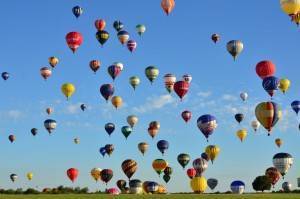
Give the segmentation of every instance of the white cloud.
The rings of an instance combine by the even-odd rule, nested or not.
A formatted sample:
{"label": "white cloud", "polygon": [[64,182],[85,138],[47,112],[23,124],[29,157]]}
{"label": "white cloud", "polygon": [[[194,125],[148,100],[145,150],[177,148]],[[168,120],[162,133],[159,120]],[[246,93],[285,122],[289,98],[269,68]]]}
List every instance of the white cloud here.
{"label": "white cloud", "polygon": [[230,94],[224,94],[222,97],[223,100],[228,101],[236,101],[239,99],[235,96]]}
{"label": "white cloud", "polygon": [[140,113],[145,113],[151,111],[155,109],[160,109],[167,105],[172,104],[174,104],[175,100],[171,95],[167,94],[159,96],[155,96],[147,98],[146,103],[143,105],[136,107],[133,108],[133,111]]}
{"label": "white cloud", "polygon": [[15,120],[20,118],[21,116],[22,118],[23,113],[21,111],[17,110],[10,110],[7,112],[7,116],[10,118]]}
{"label": "white cloud", "polygon": [[80,107],[81,103],[76,103],[78,104],[69,104],[66,108],[66,113],[70,114],[74,114],[80,111]]}
{"label": "white cloud", "polygon": [[212,95],[212,92],[211,91],[201,92],[201,91],[197,93],[197,96],[204,98],[206,98]]}

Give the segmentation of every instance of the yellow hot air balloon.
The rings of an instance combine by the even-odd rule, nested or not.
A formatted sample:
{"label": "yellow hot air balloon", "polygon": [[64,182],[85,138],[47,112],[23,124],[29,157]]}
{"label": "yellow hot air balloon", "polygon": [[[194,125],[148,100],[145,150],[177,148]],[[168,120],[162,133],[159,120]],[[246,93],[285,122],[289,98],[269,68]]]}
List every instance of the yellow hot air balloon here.
{"label": "yellow hot air balloon", "polygon": [[97,182],[101,177],[101,171],[103,171],[99,168],[93,168],[90,173],[93,179]]}
{"label": "yellow hot air balloon", "polygon": [[290,86],[290,80],[289,80],[285,78],[284,78],[280,80],[279,88],[283,93],[284,95],[289,88]]}
{"label": "yellow hot air balloon", "polygon": [[112,96],[111,102],[113,106],[117,109],[122,106],[123,102],[121,97],[119,96],[114,96],[113,98]]}
{"label": "yellow hot air balloon", "polygon": [[28,172],[30,173],[26,173],[28,174],[26,175],[28,180],[30,180],[30,182],[33,178],[33,173],[32,172]]}
{"label": "yellow hot air balloon", "polygon": [[280,0],[280,4],[283,11],[287,14],[292,17],[293,16],[299,12],[300,10],[300,0]]}
{"label": "yellow hot air balloon", "polygon": [[202,193],[206,190],[207,186],[207,181],[203,176],[201,177],[194,177],[192,180],[191,178],[190,185],[192,189],[195,193]]}
{"label": "yellow hot air balloon", "polygon": [[292,20],[296,23],[297,26],[299,26],[300,22],[300,13],[297,13],[297,14],[293,16]]}
{"label": "yellow hot air balloon", "polygon": [[241,140],[242,143],[243,141],[247,136],[247,130],[245,129],[241,129],[236,132],[237,137]]}
{"label": "yellow hot air balloon", "polygon": [[212,163],[213,163],[213,162],[218,155],[220,151],[220,148],[216,145],[210,145],[205,148],[205,152],[208,156]]}
{"label": "yellow hot air balloon", "polygon": [[130,85],[133,87],[134,91],[136,88],[140,83],[140,78],[136,76],[131,76],[133,77],[130,77],[129,81]]}
{"label": "yellow hot air balloon", "polygon": [[48,61],[52,68],[55,68],[58,63],[59,63],[59,59],[57,57],[51,56],[53,57],[49,57],[48,60]]}
{"label": "yellow hot air balloon", "polygon": [[275,144],[280,148],[283,143],[283,142],[280,138],[276,138],[278,139],[275,139]]}
{"label": "yellow hot air balloon", "polygon": [[63,93],[67,98],[67,100],[72,96],[75,91],[75,86],[73,84],[69,83],[66,83],[62,85],[61,90]]}

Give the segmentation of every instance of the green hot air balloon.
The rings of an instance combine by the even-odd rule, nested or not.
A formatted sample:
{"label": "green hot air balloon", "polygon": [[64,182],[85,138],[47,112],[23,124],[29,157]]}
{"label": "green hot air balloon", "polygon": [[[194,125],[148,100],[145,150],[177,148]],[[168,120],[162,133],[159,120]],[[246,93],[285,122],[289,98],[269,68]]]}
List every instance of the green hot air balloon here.
{"label": "green hot air balloon", "polygon": [[129,82],[130,84],[133,88],[135,91],[136,87],[140,84],[140,78],[137,76],[133,76],[129,78]]}
{"label": "green hot air balloon", "polygon": [[157,69],[155,66],[148,66],[145,70],[146,77],[148,78],[151,83],[152,84],[154,80],[158,77],[159,73],[158,67]]}
{"label": "green hot air balloon", "polygon": [[137,33],[141,36],[146,30],[146,29],[145,25],[141,24],[138,24],[136,27],[136,29]]}
{"label": "green hot air balloon", "polygon": [[122,133],[125,137],[127,139],[130,134],[131,134],[132,130],[133,129],[129,126],[123,126],[121,129]]}
{"label": "green hot air balloon", "polygon": [[187,164],[188,164],[190,160],[190,156],[188,154],[182,153],[178,155],[177,158],[178,163],[183,167],[183,170]]}

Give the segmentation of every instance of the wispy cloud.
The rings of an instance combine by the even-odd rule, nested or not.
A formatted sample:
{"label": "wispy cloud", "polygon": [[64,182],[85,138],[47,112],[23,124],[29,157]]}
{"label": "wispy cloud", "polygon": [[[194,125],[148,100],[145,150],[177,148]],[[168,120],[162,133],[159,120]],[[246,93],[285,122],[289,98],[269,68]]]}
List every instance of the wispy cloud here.
{"label": "wispy cloud", "polygon": [[80,110],[80,105],[83,103],[78,103],[74,104],[68,104],[70,105],[66,106],[66,110],[64,111],[68,114],[74,114],[79,112]]}
{"label": "wispy cloud", "polygon": [[167,94],[165,95],[157,96],[153,96],[146,99],[146,103],[143,105],[137,106],[139,107],[134,107],[133,110],[135,112],[141,113],[145,113],[150,111],[160,109],[166,106],[171,104],[175,104],[175,100],[176,101],[171,95]]}
{"label": "wispy cloud", "polygon": [[236,101],[239,99],[235,96],[230,94],[224,94],[222,97],[223,100],[228,101]]}
{"label": "wispy cloud", "polygon": [[212,92],[211,91],[207,91],[205,92],[201,91],[197,93],[197,96],[204,98],[206,98],[212,95]]}
{"label": "wispy cloud", "polygon": [[16,120],[23,116],[23,113],[19,110],[10,110],[5,114],[10,118]]}

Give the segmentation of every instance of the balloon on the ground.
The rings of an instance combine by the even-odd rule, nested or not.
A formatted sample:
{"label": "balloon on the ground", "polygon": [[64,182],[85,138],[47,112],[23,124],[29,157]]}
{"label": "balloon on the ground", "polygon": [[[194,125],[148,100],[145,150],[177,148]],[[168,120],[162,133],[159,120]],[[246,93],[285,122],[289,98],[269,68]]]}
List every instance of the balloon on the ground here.
{"label": "balloon on the ground", "polygon": [[273,167],[268,167],[270,168],[266,169],[265,174],[270,180],[272,185],[274,186],[279,180],[281,178],[281,174],[277,168]]}
{"label": "balloon on the ground", "polygon": [[198,177],[193,177],[195,178],[191,179],[190,184],[191,187],[194,192],[195,193],[200,194],[198,193],[203,193],[207,188],[207,181],[203,176],[199,177],[201,176],[196,176]]}
{"label": "balloon on the ground", "polygon": [[286,192],[290,192],[292,189],[292,184],[289,182],[284,182],[282,185],[282,189]]}
{"label": "balloon on the ground", "polygon": [[141,181],[137,179],[132,179],[134,180],[130,180],[129,183],[129,189],[131,194],[142,194],[143,190],[142,186],[142,182]]}
{"label": "balloon on the ground", "polygon": [[238,181],[233,181],[230,186],[232,192],[236,194],[242,194],[244,192],[245,188],[245,183],[241,181],[237,180]]}
{"label": "balloon on the ground", "polygon": [[213,191],[218,184],[218,180],[214,178],[209,178],[207,181],[207,183],[210,189]]}

